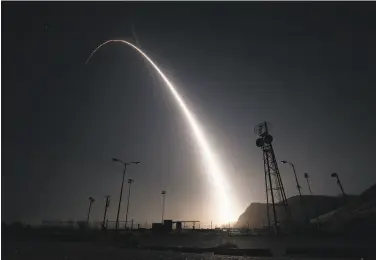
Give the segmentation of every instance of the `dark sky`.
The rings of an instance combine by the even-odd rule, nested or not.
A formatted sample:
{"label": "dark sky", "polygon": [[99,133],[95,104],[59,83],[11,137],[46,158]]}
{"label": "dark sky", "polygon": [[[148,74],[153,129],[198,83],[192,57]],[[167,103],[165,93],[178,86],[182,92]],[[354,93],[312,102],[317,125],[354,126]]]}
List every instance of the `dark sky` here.
{"label": "dark sky", "polygon": [[[164,85],[145,62],[131,48],[115,44],[109,45],[96,54],[87,66],[85,61],[95,47],[107,39],[130,39],[133,22],[141,46],[168,74],[201,124],[223,168],[233,193],[236,214],[242,213],[249,203],[265,201],[262,153],[255,145],[254,125],[263,120],[271,122],[277,160],[289,160],[295,164],[304,193],[308,193],[303,176],[304,171],[310,173],[313,192],[317,194],[339,195],[340,190],[329,174],[337,171],[347,193],[358,194],[376,182],[373,158],[374,154],[376,124],[374,119],[376,71],[375,3],[370,3],[239,3],[128,3],[124,2],[102,3],[34,3],[2,2],[2,219],[6,221],[20,220],[37,224],[43,219],[86,219],[89,195],[96,199],[92,211],[92,220],[102,220],[105,194],[113,196],[108,218],[115,219],[121,179],[122,165],[111,162],[113,156],[127,161],[139,160],[142,164],[129,167],[126,178],[135,178],[129,216],[139,222],[161,220],[161,190],[167,189],[166,218],[179,219],[197,219],[205,222],[216,219],[210,199],[211,188],[205,173],[199,148],[184,117]],[[297,195],[291,169],[286,165],[279,165],[287,196]],[[120,217],[124,220],[124,203]]]}

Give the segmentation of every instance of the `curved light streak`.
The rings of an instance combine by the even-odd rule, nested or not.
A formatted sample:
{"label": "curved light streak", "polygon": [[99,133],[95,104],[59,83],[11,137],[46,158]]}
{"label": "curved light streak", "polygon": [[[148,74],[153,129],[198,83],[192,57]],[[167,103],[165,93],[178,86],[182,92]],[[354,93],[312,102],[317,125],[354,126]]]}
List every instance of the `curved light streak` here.
{"label": "curved light streak", "polygon": [[183,100],[170,81],[156,64],[139,48],[130,42],[123,40],[108,40],[97,47],[91,54],[85,63],[87,64],[93,55],[104,45],[115,42],[125,44],[131,47],[143,56],[153,67],[158,73],[166,84],[179,106],[182,110],[193,131],[199,146],[201,149],[208,167],[208,174],[216,188],[217,209],[219,216],[218,220],[222,223],[228,223],[228,221],[234,221],[236,217],[233,212],[227,185],[222,172],[220,169],[218,161],[216,160],[204,134],[194,117]]}

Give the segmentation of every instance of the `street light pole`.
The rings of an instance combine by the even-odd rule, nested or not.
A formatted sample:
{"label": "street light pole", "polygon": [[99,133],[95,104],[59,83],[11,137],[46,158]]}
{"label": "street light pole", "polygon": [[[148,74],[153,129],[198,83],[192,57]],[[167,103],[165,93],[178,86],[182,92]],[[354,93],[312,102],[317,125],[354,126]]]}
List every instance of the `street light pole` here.
{"label": "street light pole", "polygon": [[[127,206],[126,212],[125,227],[126,230],[127,226],[127,221],[128,217],[129,205],[130,200],[131,188],[131,184],[135,181],[132,179],[128,179],[129,187],[128,197]],[[133,227],[133,222],[132,225]]]}
{"label": "street light pole", "polygon": [[301,186],[299,184],[295,168],[294,164],[290,162],[284,160],[280,162],[286,165],[286,163],[290,165],[292,167],[294,174],[297,187],[299,193],[300,203],[303,211],[305,215],[306,220],[307,224],[309,221],[309,217],[307,213],[307,211],[303,202],[303,200],[301,190]]}
{"label": "street light pole", "polygon": [[290,162],[286,161],[282,160],[284,161],[281,161],[281,163],[286,164],[286,163],[290,165],[290,167],[291,165],[294,173],[294,174],[297,187],[299,193],[300,199],[302,199],[301,188],[301,186],[299,184],[295,168],[294,164]]}
{"label": "street light pole", "polygon": [[346,195],[343,188],[343,187],[340,181],[339,177],[337,173],[332,173],[331,176],[332,177],[337,179],[337,182],[342,192],[344,198]]}
{"label": "street light pole", "polygon": [[116,221],[115,229],[117,230],[119,227],[119,216],[121,204],[122,196],[124,181],[126,170],[126,168],[127,164],[124,164],[124,168],[122,178],[122,180],[120,194],[119,198],[117,214]]}
{"label": "street light pole", "polygon": [[[313,196],[312,189],[311,191],[310,183],[308,179],[309,177],[308,173],[304,173],[304,178],[306,178],[307,183],[309,191],[310,191],[310,195]],[[317,215],[317,224],[319,228],[320,226],[320,220],[319,215]],[[317,207],[315,204],[315,210],[317,211],[316,213],[318,214],[319,213],[317,209]]]}
{"label": "street light pole", "polygon": [[162,195],[162,223],[163,225],[164,217],[165,203],[165,197],[166,191],[162,191],[161,193]]}
{"label": "street light pole", "polygon": [[298,181],[296,172],[294,164],[291,163],[291,165],[293,169],[294,174],[297,186],[297,187],[300,197],[302,197],[301,188],[301,186],[300,186]]}
{"label": "street light pole", "polygon": [[95,200],[93,197],[89,197],[89,202],[90,200],[89,205],[89,206],[87,218],[87,226],[89,224],[89,220],[91,209],[91,207]]}
{"label": "street light pole", "polygon": [[108,195],[106,196],[105,197],[106,201],[105,204],[104,217],[102,225],[102,229],[105,229],[106,227],[106,220],[107,210],[110,204],[110,196]]}
{"label": "street light pole", "polygon": [[304,178],[306,178],[306,183],[307,181],[308,188],[310,192],[310,195],[313,196],[313,194],[311,190],[310,184],[308,179],[309,177],[308,173],[304,173]]}
{"label": "street light pole", "polygon": [[121,204],[122,196],[124,181],[126,170],[127,165],[132,164],[137,164],[141,163],[137,161],[135,162],[131,162],[125,163],[122,161],[118,159],[114,158],[111,159],[115,162],[119,162],[123,164],[124,166],[123,174],[122,178],[122,182],[121,187],[119,200],[117,213],[115,229],[117,230],[119,227],[119,216]]}

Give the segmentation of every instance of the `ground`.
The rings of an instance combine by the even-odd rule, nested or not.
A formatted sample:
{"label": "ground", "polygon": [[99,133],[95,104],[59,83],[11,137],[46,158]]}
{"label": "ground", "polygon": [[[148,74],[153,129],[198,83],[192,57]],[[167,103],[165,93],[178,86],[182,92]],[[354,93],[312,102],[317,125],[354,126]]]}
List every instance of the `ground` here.
{"label": "ground", "polygon": [[[27,242],[3,241],[2,246],[2,259],[11,260],[27,260],[31,259],[44,260],[74,260],[78,259],[93,260],[123,260],[127,259],[137,260],[156,259],[179,260],[233,260],[240,259],[246,260],[267,259],[282,260],[293,259],[289,257],[250,257],[228,256],[209,254],[197,254],[162,251],[147,250],[139,249],[117,248],[111,246],[97,245],[92,243],[78,242],[47,242],[43,241]],[[309,260],[312,259],[322,259],[320,258],[310,258],[304,257],[303,259]],[[348,259],[360,259],[358,258],[345,258]],[[340,258],[329,258],[332,259],[342,259]],[[294,257],[294,259],[300,259],[295,257]]]}

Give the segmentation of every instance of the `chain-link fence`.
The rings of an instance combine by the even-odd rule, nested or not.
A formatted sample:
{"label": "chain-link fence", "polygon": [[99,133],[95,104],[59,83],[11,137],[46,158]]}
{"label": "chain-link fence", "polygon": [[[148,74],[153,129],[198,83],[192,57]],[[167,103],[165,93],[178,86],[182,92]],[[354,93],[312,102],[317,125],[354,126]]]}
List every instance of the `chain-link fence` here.
{"label": "chain-link fence", "polygon": [[[102,229],[103,221],[93,221],[89,222],[83,221],[76,221],[70,220],[66,221],[56,220],[45,220],[41,222],[43,227],[66,228],[79,228]],[[173,223],[173,229],[177,229],[177,222],[181,222],[181,228],[184,230],[207,230],[229,228],[229,224],[220,226],[216,225],[211,222],[189,221],[178,221]],[[124,221],[119,221],[118,229],[123,230],[127,229],[129,230],[148,229],[152,229],[152,223],[147,221],[143,222],[132,220],[126,222]],[[104,225],[107,230],[116,230],[116,221],[107,220]]]}
{"label": "chain-link fence", "polygon": [[[119,225],[118,229],[129,229],[133,230],[142,229],[151,229],[152,224],[147,222],[137,222],[133,220],[129,221],[127,221],[127,223],[124,221],[119,221]],[[116,229],[116,221],[107,221],[106,223],[106,227],[108,230],[112,230]]]}

